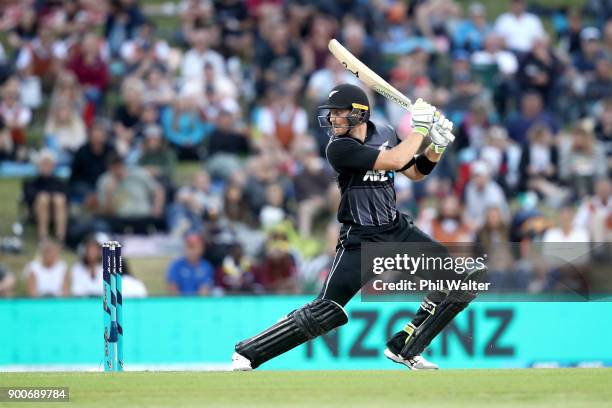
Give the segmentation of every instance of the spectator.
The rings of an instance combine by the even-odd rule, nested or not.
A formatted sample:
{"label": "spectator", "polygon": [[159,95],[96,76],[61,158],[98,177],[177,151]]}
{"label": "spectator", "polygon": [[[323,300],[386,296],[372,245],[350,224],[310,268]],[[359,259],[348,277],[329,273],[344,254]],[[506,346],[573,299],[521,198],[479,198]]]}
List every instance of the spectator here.
{"label": "spectator", "polygon": [[203,121],[198,111],[196,100],[192,95],[188,97],[177,97],[172,104],[163,110],[161,116],[161,122],[165,135],[172,147],[176,149],[179,160],[199,160],[201,156],[202,144],[206,138],[213,130],[213,125]]}
{"label": "spectator", "polygon": [[252,267],[252,261],[245,254],[241,245],[236,244],[231,247],[229,254],[226,255],[222,262],[222,264],[217,270],[217,275],[216,279],[217,285],[223,289],[227,293],[251,293],[256,290],[253,275],[251,271]]}
{"label": "spectator", "polygon": [[529,51],[533,46],[535,40],[542,37],[545,33],[542,23],[538,17],[530,13],[526,12],[526,8],[524,0],[512,0],[509,5],[509,11],[500,15],[497,19],[494,26],[494,30],[505,39],[506,45],[509,49],[519,54],[523,54]]}
{"label": "spectator", "polygon": [[160,226],[164,207],[165,195],[162,188],[144,169],[136,167],[128,167],[120,156],[112,155],[109,159],[108,171],[99,178],[97,185],[97,192],[101,214],[105,217],[110,224],[113,231],[123,231],[125,227],[130,226],[141,231],[147,230],[150,225]]}
{"label": "spectator", "polygon": [[204,251],[204,243],[200,235],[194,234],[190,234],[185,239],[185,253],[183,257],[177,259],[170,264],[166,277],[168,288],[168,292],[173,295],[189,296],[198,295],[208,295],[212,289],[214,284],[214,273],[212,265],[206,260],[202,258]]}
{"label": "spectator", "polygon": [[550,46],[548,38],[541,37],[534,40],[533,44],[530,50],[522,60],[517,74],[517,78],[522,91],[531,90],[540,93],[545,106],[554,107],[555,101],[555,93],[559,78],[562,73],[563,68],[561,63],[554,53]]}
{"label": "spectator", "polygon": [[101,42],[96,33],[88,32],[84,36],[81,42],[75,46],[71,53],[67,66],[70,71],[74,72],[84,92],[86,100],[92,104],[96,108],[100,108],[103,97],[110,80],[107,64],[101,52]]}
{"label": "spectator", "polygon": [[14,49],[18,50],[25,46],[36,38],[36,35],[38,31],[39,23],[39,17],[34,7],[23,7],[19,20],[14,28],[9,32],[8,39],[8,44]]}
{"label": "spectator", "polygon": [[65,241],[68,218],[67,187],[65,182],[56,176],[54,174],[56,159],[52,151],[48,150],[42,150],[38,156],[38,175],[32,180],[24,185],[26,201],[32,208],[35,218],[37,226],[38,238],[44,241],[49,235],[50,224],[54,225],[56,238],[61,242]]}
{"label": "spectator", "polygon": [[492,283],[495,290],[502,290],[506,289],[515,290],[520,290],[525,288],[529,281],[529,277],[518,268],[513,268],[513,258],[509,228],[506,222],[504,222],[502,213],[498,207],[490,207],[486,209],[485,222],[481,229],[477,232],[475,244],[476,250],[476,256],[486,256],[487,260],[488,274],[489,281]]}
{"label": "spectator", "polygon": [[69,282],[66,263],[61,258],[61,249],[59,244],[50,240],[45,240],[40,245],[38,257],[27,264],[24,270],[24,276],[26,280],[26,288],[28,296],[33,297],[56,297],[68,295]]}
{"label": "spectator", "polygon": [[58,74],[51,96],[51,106],[54,106],[60,103],[64,103],[68,105],[72,111],[82,115],[84,121],[89,127],[93,122],[95,112],[93,110],[87,111],[82,90],[79,84],[78,79],[72,71],[62,70]]}
{"label": "spectator", "polygon": [[304,152],[304,157],[301,161],[301,170],[294,177],[295,188],[298,205],[297,213],[298,217],[298,226],[300,235],[304,236],[311,236],[313,225],[316,216],[322,211],[327,209],[328,204],[326,195],[332,177],[328,167],[325,166],[324,159],[318,156],[317,151],[312,147]]}
{"label": "spectator", "polygon": [[102,257],[100,245],[94,236],[89,236],[80,244],[78,252],[80,256],[77,262],[74,263],[71,269],[71,287],[70,292],[72,296],[101,296],[103,291],[103,280]]}
{"label": "spectator", "polygon": [[175,235],[180,235],[189,230],[203,232],[203,220],[217,217],[223,209],[221,201],[219,197],[212,193],[209,174],[204,171],[198,171],[193,177],[191,185],[181,187],[176,194],[175,202],[169,207],[168,214],[168,224]]}
{"label": "spectator", "polygon": [[465,189],[465,211],[464,218],[470,225],[471,229],[480,228],[484,222],[484,217],[487,208],[495,206],[499,208],[502,213],[504,221],[508,219],[510,214],[505,195],[499,185],[490,179],[490,171],[486,163],[481,161],[473,162],[470,169],[471,177]]}
{"label": "spectator", "polygon": [[296,263],[293,257],[289,252],[289,244],[288,239],[285,233],[278,231],[272,230],[266,242],[263,256],[260,262],[254,266],[254,273],[257,282],[261,284],[264,290],[269,293],[281,294],[286,293],[297,293],[299,289]]}
{"label": "spectator", "polygon": [[122,44],[120,50],[121,59],[127,64],[127,74],[138,76],[152,68],[157,64],[167,64],[170,53],[170,48],[168,44],[165,40],[157,38],[154,22],[149,21],[145,21],[138,27],[136,36],[130,40]]}
{"label": "spectator", "polygon": [[123,260],[122,268],[122,290],[123,298],[144,298],[148,296],[148,292],[146,287],[142,280],[137,278],[132,275],[130,269],[129,264],[127,260]]}
{"label": "spectator", "polygon": [[[564,206],[559,213],[558,227],[547,229],[542,239],[544,243],[565,243],[569,242],[574,243],[585,243],[589,242],[589,234],[587,229],[583,227],[579,227],[573,224],[574,216],[574,209],[570,206]],[[588,248],[583,248],[584,252],[588,252]]]}
{"label": "spectator", "polygon": [[149,106],[158,107],[166,105],[172,102],[175,96],[175,93],[165,70],[161,65],[154,65],[145,73],[145,86],[143,98],[146,104],[145,107]]}
{"label": "spectator", "polygon": [[116,137],[115,142],[115,146],[117,150],[122,156],[126,156],[134,146],[137,127],[143,110],[143,99],[144,85],[141,80],[135,77],[127,77],[122,84],[121,91],[124,102],[115,109],[113,128]]}
{"label": "spectator", "polygon": [[270,92],[266,106],[262,109],[258,117],[257,126],[263,135],[262,147],[268,151],[274,150],[289,151],[306,136],[308,121],[306,113],[303,108],[299,107],[295,102],[295,97],[286,86],[279,86]]}
{"label": "spectator", "polygon": [[259,220],[261,225],[265,230],[282,222],[286,218],[287,214],[284,205],[284,195],[282,187],[276,183],[271,183],[266,188],[266,201],[259,214]]}
{"label": "spectator", "polygon": [[0,266],[0,298],[9,298],[14,296],[15,292],[16,283],[16,279],[14,275],[8,269],[1,265]]}
{"label": "spectator", "polygon": [[609,242],[612,238],[612,184],[610,179],[603,178],[596,181],[595,186],[595,194],[591,196],[585,197],[579,207],[574,219],[574,224],[578,229],[587,228],[589,231],[589,235],[592,242]]}
{"label": "spectator", "polygon": [[262,86],[260,89],[264,92],[271,86],[283,82],[287,82],[292,90],[296,91],[301,88],[303,80],[301,76],[302,61],[302,57],[298,48],[292,41],[289,35],[289,30],[286,24],[282,22],[278,22],[274,29],[267,35],[261,51],[256,56],[257,65],[261,70],[260,80],[262,81]]}
{"label": "spectator", "polygon": [[137,4],[136,0],[112,0],[110,3],[110,10],[107,16],[104,28],[105,36],[110,48],[112,55],[118,55],[123,44],[134,36],[138,27],[144,22],[144,18]]}
{"label": "spectator", "polygon": [[571,133],[570,139],[561,145],[561,162],[565,164],[560,169],[560,176],[563,181],[572,187],[575,194],[579,197],[592,193],[595,179],[606,176],[607,170],[607,166],[604,149],[596,140],[592,132],[583,125],[580,124],[575,126]]}
{"label": "spectator", "polygon": [[453,46],[456,48],[461,48],[471,52],[482,49],[486,37],[491,30],[490,26],[486,19],[486,9],[484,5],[478,2],[470,3],[468,10],[469,18],[458,24],[453,33]]}
{"label": "spectator", "polygon": [[62,163],[71,163],[73,154],[87,141],[87,133],[85,125],[80,115],[73,109],[68,101],[57,101],[59,102],[51,107],[49,116],[46,122],[44,132],[45,132],[46,144],[58,154],[60,158],[63,158]]}
{"label": "spectator", "polygon": [[542,197],[548,198],[553,205],[558,205],[563,198],[564,194],[557,184],[559,177],[559,160],[557,147],[554,143],[553,135],[545,125],[536,124],[530,128],[528,134],[529,144],[525,145],[523,149],[519,168],[521,172],[519,180],[519,191],[525,191],[529,190],[537,192]]}
{"label": "spectator", "polygon": [[31,110],[20,102],[20,86],[19,81],[15,76],[6,81],[2,89],[2,97],[0,103],[0,117],[10,133],[13,150],[11,157],[19,161],[26,160],[26,142],[27,128],[32,118]]}
{"label": "spectator", "polygon": [[216,154],[227,155],[247,155],[251,150],[249,136],[246,131],[240,131],[236,128],[234,115],[230,110],[222,109],[217,117],[215,129],[211,134],[208,141],[207,152],[212,161]]}
{"label": "spectator", "polygon": [[586,107],[587,111],[593,108],[593,105],[612,95],[612,56],[608,57],[601,56],[595,61],[595,70],[593,78],[587,81],[585,92],[585,98],[588,105]]}
{"label": "spectator", "polygon": [[542,123],[548,126],[554,135],[558,132],[559,126],[556,120],[549,113],[545,111],[541,95],[536,92],[530,91],[523,94],[521,98],[521,110],[520,114],[516,115],[508,121],[507,126],[508,133],[511,139],[523,146],[527,141],[527,131],[536,123]]}
{"label": "spectator", "polygon": [[612,177],[612,97],[609,97],[601,103],[601,109],[599,112],[594,130],[596,138],[603,148],[605,152],[607,161],[608,175]]}
{"label": "spectator", "polygon": [[573,58],[573,66],[583,75],[590,76],[594,73],[596,60],[602,55],[600,39],[601,39],[601,32],[595,27],[586,27],[581,31],[580,36],[581,41],[580,46],[580,50]]}
{"label": "spectator", "polygon": [[176,157],[174,152],[166,147],[164,141],[161,128],[157,125],[149,125],[144,131],[144,140],[141,147],[140,156],[138,160],[139,166],[143,167],[147,172],[167,189],[171,188],[176,161]]}
{"label": "spectator", "polygon": [[184,54],[181,66],[181,74],[185,83],[192,80],[200,80],[206,63],[210,63],[214,68],[216,74],[221,76],[225,75],[225,62],[221,54],[211,49],[212,27],[206,26],[197,26],[189,33],[189,40],[191,44],[191,48]]}
{"label": "spectator", "polygon": [[459,200],[454,195],[449,195],[439,202],[437,213],[437,217],[432,221],[430,226],[425,230],[436,240],[445,243],[459,243],[471,241],[471,234],[468,225],[463,222],[462,217],[462,209]]}
{"label": "spectator", "polygon": [[15,65],[18,71],[25,76],[34,76],[40,78],[45,85],[50,85],[54,80],[59,69],[67,57],[67,49],[64,42],[57,39],[55,34],[51,27],[44,25],[40,25],[37,30],[37,35],[30,43],[26,43],[20,48]]}
{"label": "spectator", "polygon": [[89,132],[89,137],[87,143],[80,147],[75,154],[72,163],[71,170],[71,174],[69,182],[71,198],[78,202],[84,202],[88,208],[95,208],[96,204],[95,194],[96,184],[99,177],[107,170],[109,157],[114,153],[114,149],[108,142],[108,134],[110,127],[106,121],[99,120],[94,123]]}

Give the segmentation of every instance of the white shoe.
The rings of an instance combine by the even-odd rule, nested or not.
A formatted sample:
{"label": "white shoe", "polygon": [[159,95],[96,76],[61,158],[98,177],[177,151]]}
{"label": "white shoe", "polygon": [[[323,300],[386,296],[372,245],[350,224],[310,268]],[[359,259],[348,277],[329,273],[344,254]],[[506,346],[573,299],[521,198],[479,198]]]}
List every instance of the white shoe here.
{"label": "white shoe", "polygon": [[405,359],[400,356],[395,354],[390,350],[387,347],[384,352],[385,356],[396,363],[403,364],[411,370],[437,370],[439,367],[435,364],[427,360],[423,357],[419,355],[413,357],[409,359]]}
{"label": "white shoe", "polygon": [[253,370],[251,364],[251,363],[247,358],[236,352],[234,352],[232,356],[232,370],[235,371],[249,371]]}

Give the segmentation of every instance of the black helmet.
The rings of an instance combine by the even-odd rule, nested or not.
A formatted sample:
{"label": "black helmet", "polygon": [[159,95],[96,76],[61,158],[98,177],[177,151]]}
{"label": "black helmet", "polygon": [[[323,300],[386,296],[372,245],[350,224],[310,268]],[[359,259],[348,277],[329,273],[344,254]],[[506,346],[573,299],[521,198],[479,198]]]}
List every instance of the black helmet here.
{"label": "black helmet", "polygon": [[[368,121],[370,116],[370,104],[366,94],[360,87],[350,84],[342,84],[333,88],[329,93],[327,103],[318,107],[320,109],[353,109],[348,118],[350,125],[354,126]],[[331,125],[329,121],[329,115],[319,116],[319,121],[322,126],[327,127]],[[321,122],[322,117],[325,120]]]}

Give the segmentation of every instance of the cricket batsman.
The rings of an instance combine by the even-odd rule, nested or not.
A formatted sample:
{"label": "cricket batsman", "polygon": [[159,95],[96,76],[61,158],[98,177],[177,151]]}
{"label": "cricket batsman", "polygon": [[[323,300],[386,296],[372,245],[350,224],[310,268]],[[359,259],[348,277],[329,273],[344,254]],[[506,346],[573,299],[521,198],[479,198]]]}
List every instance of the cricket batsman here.
{"label": "cricket batsman", "polygon": [[[437,112],[436,108],[420,99],[415,102],[412,109],[413,129],[410,135],[401,142],[392,126],[370,121],[370,103],[364,91],[356,85],[342,84],[333,88],[329,94],[327,103],[319,108],[327,111],[318,117],[320,126],[328,128],[330,139],[326,148],[327,159],[337,173],[341,196],[337,219],[342,225],[331,270],[321,291],[315,300],[292,312],[264,331],[237,344],[232,359],[233,370],[250,371],[269,360],[309,340],[313,339],[347,323],[348,318],[343,306],[368,282],[361,282],[361,242],[408,242],[442,246],[416,227],[410,217],[397,210],[393,176],[397,171],[414,181],[422,180],[431,173],[452,139],[453,123]],[[476,297],[477,292],[457,290],[430,291],[423,300],[413,320],[388,340],[384,353],[386,357],[413,370],[438,369],[436,365],[423,358],[421,354],[439,332]],[[465,273],[462,279],[479,281],[486,271],[481,269]],[[432,143],[420,154],[416,153],[428,135]]]}

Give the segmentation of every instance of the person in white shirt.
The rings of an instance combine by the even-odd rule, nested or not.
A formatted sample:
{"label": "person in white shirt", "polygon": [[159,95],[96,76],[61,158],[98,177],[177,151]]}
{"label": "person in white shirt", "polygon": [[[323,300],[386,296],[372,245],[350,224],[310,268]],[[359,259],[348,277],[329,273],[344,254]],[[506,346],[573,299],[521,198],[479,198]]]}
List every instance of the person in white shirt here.
{"label": "person in white shirt", "polygon": [[122,295],[124,299],[129,298],[144,298],[148,296],[148,292],[146,287],[142,281],[133,276],[130,272],[128,262],[124,259],[122,264],[123,268],[122,273]]}
{"label": "person in white shirt", "polygon": [[574,209],[570,206],[565,206],[559,212],[558,226],[547,229],[542,238],[543,246],[542,250],[546,260],[549,265],[558,267],[569,263],[576,266],[588,263],[589,259],[590,244],[589,235],[587,228],[575,226],[573,223],[574,215]]}
{"label": "person in white shirt", "polygon": [[27,292],[30,297],[43,297],[47,296],[56,297],[68,295],[67,265],[61,258],[61,249],[59,244],[51,240],[45,240],[41,245],[38,257],[25,266],[24,273],[27,283]]}
{"label": "person in white shirt", "polygon": [[608,242],[612,241],[612,182],[606,178],[601,178],[595,182],[595,195],[585,198],[578,210],[573,221],[575,227],[588,229],[592,242]]}
{"label": "person in white shirt", "polygon": [[545,32],[540,18],[533,14],[526,12],[525,8],[525,4],[523,0],[512,0],[509,6],[509,11],[500,15],[497,19],[494,26],[494,30],[505,39],[507,48],[518,53],[526,53],[531,49],[535,40],[544,36]]}
{"label": "person in white shirt", "polygon": [[484,223],[487,208],[496,207],[500,209],[504,221],[509,221],[510,213],[507,201],[504,193],[501,188],[495,181],[491,180],[491,173],[488,164],[483,161],[477,161],[472,164],[470,170],[472,176],[465,189],[465,213],[464,217],[471,226],[473,230],[480,228]]}
{"label": "person in white shirt", "polygon": [[209,48],[209,40],[210,36],[209,29],[205,28],[199,28],[193,30],[190,35],[190,39],[192,47],[183,57],[181,68],[181,74],[185,83],[191,80],[199,80],[203,72],[205,63],[210,63],[214,68],[216,75],[220,77],[225,75],[225,61],[219,53]]}
{"label": "person in white shirt", "polygon": [[94,237],[88,237],[81,244],[79,250],[81,257],[71,268],[71,286],[70,293],[74,296],[101,296],[103,292],[103,282],[102,259],[100,245]]}

